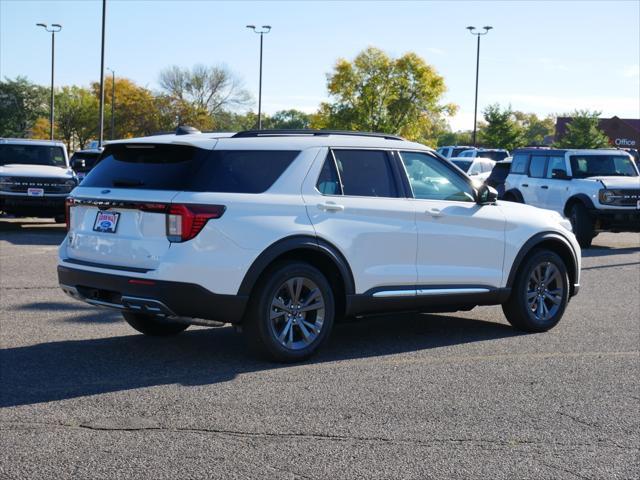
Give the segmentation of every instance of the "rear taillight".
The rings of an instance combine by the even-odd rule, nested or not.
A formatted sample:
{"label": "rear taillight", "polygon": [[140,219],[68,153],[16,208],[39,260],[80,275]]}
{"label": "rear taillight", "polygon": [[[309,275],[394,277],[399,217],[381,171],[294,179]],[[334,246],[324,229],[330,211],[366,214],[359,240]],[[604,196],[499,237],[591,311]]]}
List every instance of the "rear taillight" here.
{"label": "rear taillight", "polygon": [[71,219],[71,207],[74,203],[74,199],[68,196],[65,200],[65,215],[66,231],[70,231]]}
{"label": "rear taillight", "polygon": [[168,210],[166,224],[167,236],[170,242],[183,242],[191,239],[198,235],[200,231],[204,228],[208,220],[220,218],[224,214],[226,207],[222,205],[199,205],[177,204],[171,204]]}

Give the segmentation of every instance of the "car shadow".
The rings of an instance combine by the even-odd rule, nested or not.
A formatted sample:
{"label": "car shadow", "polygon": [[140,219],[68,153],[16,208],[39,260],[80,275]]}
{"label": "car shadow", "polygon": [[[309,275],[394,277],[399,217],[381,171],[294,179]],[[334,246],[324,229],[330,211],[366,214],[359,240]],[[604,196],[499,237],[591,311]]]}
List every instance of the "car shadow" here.
{"label": "car shadow", "polygon": [[[259,360],[251,357],[245,346],[243,338],[230,327],[190,330],[175,337],[167,338],[147,337],[139,334],[99,339],[59,341],[0,350],[0,408],[40,403],[167,384],[177,384],[191,386],[209,385],[229,381],[243,373],[286,368],[289,366]],[[498,339],[521,334],[506,325],[443,315],[421,315],[413,314],[375,317],[357,322],[337,325],[327,345],[306,364],[315,364],[425,350],[446,346]]]}
{"label": "car shadow", "polygon": [[63,240],[66,233],[66,228],[64,224],[55,224],[53,220],[23,221],[9,221],[5,218],[0,218],[0,239],[16,245],[58,246]]}
{"label": "car shadow", "polygon": [[582,257],[586,258],[607,256],[618,255],[622,255],[640,252],[640,245],[637,247],[621,247],[619,248],[606,246],[594,245],[591,248],[582,250]]}
{"label": "car shadow", "polygon": [[[114,310],[102,309],[97,309],[87,304],[67,302],[31,302],[12,309],[16,311],[29,311],[68,312],[72,315],[66,315],[61,321],[65,323],[115,323],[122,320],[120,312]],[[74,313],[87,313],[84,315],[73,315]]]}

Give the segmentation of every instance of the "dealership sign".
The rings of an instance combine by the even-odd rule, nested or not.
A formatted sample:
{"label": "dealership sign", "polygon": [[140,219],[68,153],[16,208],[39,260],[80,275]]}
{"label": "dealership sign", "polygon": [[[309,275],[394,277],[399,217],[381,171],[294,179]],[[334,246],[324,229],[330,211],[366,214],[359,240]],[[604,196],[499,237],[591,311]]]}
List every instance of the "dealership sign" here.
{"label": "dealership sign", "polygon": [[635,147],[636,145],[636,141],[634,140],[629,139],[625,138],[615,138],[613,143],[617,146],[624,147]]}

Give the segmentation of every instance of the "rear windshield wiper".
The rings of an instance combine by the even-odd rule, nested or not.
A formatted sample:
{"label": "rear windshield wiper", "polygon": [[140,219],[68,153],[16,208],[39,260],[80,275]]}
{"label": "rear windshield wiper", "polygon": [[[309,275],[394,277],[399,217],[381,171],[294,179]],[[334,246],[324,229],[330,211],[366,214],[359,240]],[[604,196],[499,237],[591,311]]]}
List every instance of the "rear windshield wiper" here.
{"label": "rear windshield wiper", "polygon": [[140,186],[145,185],[143,184],[145,183],[140,180],[126,179],[114,179],[111,184],[115,187],[133,187]]}

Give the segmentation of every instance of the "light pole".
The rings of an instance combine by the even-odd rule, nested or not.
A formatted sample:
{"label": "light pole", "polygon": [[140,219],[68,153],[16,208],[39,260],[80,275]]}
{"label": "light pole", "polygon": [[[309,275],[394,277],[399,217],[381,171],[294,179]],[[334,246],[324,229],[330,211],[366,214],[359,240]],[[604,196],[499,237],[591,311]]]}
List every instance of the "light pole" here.
{"label": "light pole", "polygon": [[53,140],[54,138],[54,72],[55,50],[55,33],[61,31],[62,27],[60,24],[52,24],[50,29],[45,23],[39,23],[35,25],[38,26],[43,27],[46,31],[51,33],[52,42],[51,45],[51,87],[50,110],[50,139]]}
{"label": "light pole", "polygon": [[107,0],[103,0],[102,9],[102,24],[101,47],[101,62],[100,85],[100,93],[99,116],[99,141],[98,146],[102,147],[104,139],[104,132],[103,134],[104,126],[104,69],[105,71],[104,62],[105,38],[106,1]]}
{"label": "light pole", "polygon": [[114,115],[115,103],[115,71],[110,68],[106,69],[112,73],[112,81],[111,104],[111,133],[110,137],[113,141],[115,138],[114,134],[115,130],[115,119]]}
{"label": "light pole", "polygon": [[480,37],[487,34],[493,27],[491,26],[484,26],[482,31],[476,31],[476,28],[473,26],[469,26],[465,28],[467,28],[471,34],[477,37],[476,81],[475,86],[475,94],[474,117],[473,142],[473,146],[476,147],[477,143],[477,115],[478,93],[479,66],[480,44]]}
{"label": "light pole", "polygon": [[259,72],[259,88],[258,111],[258,129],[261,130],[262,129],[261,108],[262,86],[262,79],[263,39],[264,34],[269,33],[272,27],[268,25],[264,25],[259,29],[252,25],[247,25],[246,27],[253,30],[253,32],[260,35],[260,49]]}

